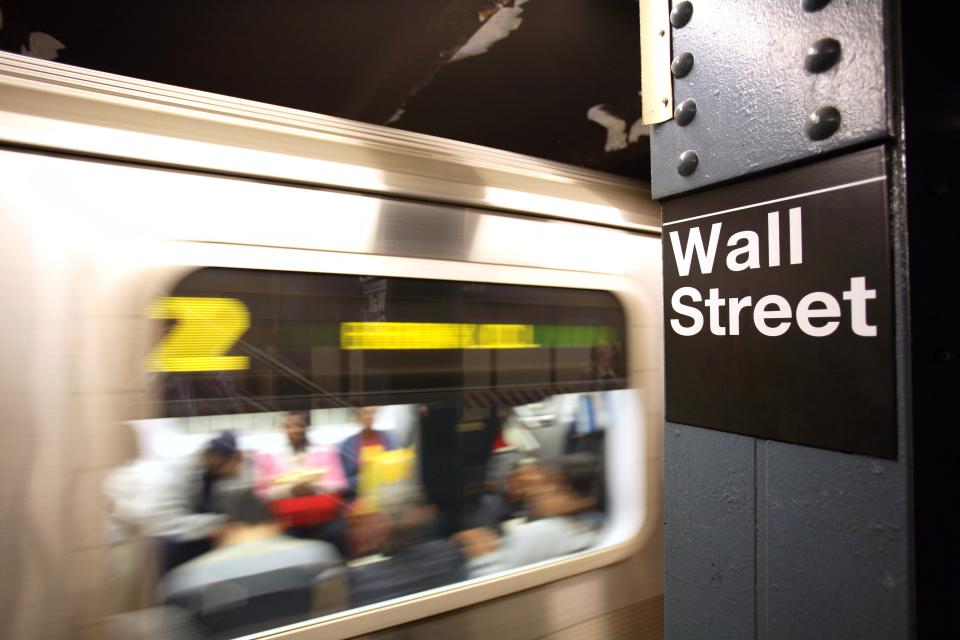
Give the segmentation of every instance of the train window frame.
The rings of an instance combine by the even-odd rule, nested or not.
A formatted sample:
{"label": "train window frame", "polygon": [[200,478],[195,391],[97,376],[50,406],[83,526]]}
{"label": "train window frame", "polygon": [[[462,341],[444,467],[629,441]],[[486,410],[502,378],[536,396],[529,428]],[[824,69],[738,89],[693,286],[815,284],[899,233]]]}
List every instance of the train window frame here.
{"label": "train window frame", "polygon": [[[605,567],[631,557],[650,541],[655,525],[651,518],[651,503],[658,501],[651,493],[652,480],[648,462],[655,454],[646,450],[647,432],[651,428],[636,373],[636,353],[644,346],[629,343],[624,356],[627,377],[626,390],[631,396],[623,423],[616,426],[618,446],[607,449],[608,513],[601,539],[586,550],[487,576],[469,579],[432,589],[360,607],[348,609],[258,633],[255,637],[304,637],[346,638],[408,623],[460,609]],[[626,276],[539,268],[367,254],[336,254],[328,251],[172,241],[182,262],[165,267],[142,301],[144,309],[149,301],[174,291],[177,284],[192,273],[205,268],[215,268],[355,276],[359,274],[391,277],[603,291],[613,296],[623,314],[625,331],[637,325],[636,293]],[[148,331],[158,332],[155,320]],[[147,391],[151,403],[156,398]]]}

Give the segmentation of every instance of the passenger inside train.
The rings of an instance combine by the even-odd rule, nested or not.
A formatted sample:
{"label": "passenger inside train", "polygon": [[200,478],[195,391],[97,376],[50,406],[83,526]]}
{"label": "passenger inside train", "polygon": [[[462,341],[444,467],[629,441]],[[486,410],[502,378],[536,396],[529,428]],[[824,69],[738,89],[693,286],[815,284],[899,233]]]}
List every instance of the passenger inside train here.
{"label": "passenger inside train", "polygon": [[389,531],[380,555],[371,558],[371,562],[353,562],[348,571],[350,607],[359,607],[444,586],[464,579],[464,558],[458,546],[437,535],[436,520],[437,506],[427,502],[422,491],[411,478],[382,488],[384,505]]}
{"label": "passenger inside train", "polygon": [[224,504],[230,492],[243,487],[249,480],[248,468],[233,433],[226,431],[207,441],[200,451],[179,461],[174,471],[155,488],[155,498],[149,518],[153,524],[149,529],[163,548],[162,565],[165,572],[210,550],[212,541],[226,520]]}
{"label": "passenger inside train", "polygon": [[469,560],[467,567],[470,577],[479,577],[558,557],[588,548],[594,541],[603,521],[603,515],[595,510],[599,500],[601,479],[599,461],[592,453],[566,454],[551,463],[542,473],[538,473],[525,496],[531,516],[522,520],[499,535],[491,528],[482,527],[462,532],[456,536]]}
{"label": "passenger inside train", "polygon": [[471,522],[473,527],[484,527],[492,529],[498,533],[503,532],[503,523],[527,516],[527,493],[536,482],[541,472],[536,457],[524,457],[514,448],[505,445],[492,453],[488,464],[486,490],[480,498],[477,509]]}
{"label": "passenger inside train", "polygon": [[347,477],[350,493],[355,494],[357,490],[360,462],[364,455],[371,455],[374,450],[378,448],[385,451],[391,450],[395,447],[388,432],[378,431],[373,428],[374,420],[376,413],[376,407],[369,406],[360,408],[356,413],[357,421],[361,427],[360,431],[346,439],[339,447],[340,458]]}
{"label": "passenger inside train", "polygon": [[334,544],[341,554],[346,554],[345,526],[340,516],[347,485],[337,450],[329,444],[311,442],[309,438],[310,413],[306,411],[290,411],[282,414],[280,421],[289,446],[274,450],[259,451],[255,457],[258,495],[269,504],[271,511],[283,524],[288,534],[298,537],[326,541]]}
{"label": "passenger inside train", "polygon": [[[566,453],[578,402],[583,396],[545,398],[540,404],[510,410],[488,454],[483,483],[474,499],[462,473],[445,473],[461,482],[454,490],[434,491],[448,511],[445,517],[428,487],[444,477],[441,469],[425,479],[418,444],[432,437],[423,430],[436,427],[424,417],[431,407],[394,405],[375,409],[328,409],[231,416],[233,424],[248,423],[247,430],[197,437],[198,417],[176,419],[177,431],[164,419],[139,421],[141,463],[167,465],[171,471],[141,483],[138,534],[148,539],[149,556],[140,556],[140,576],[155,575],[155,598],[143,597],[126,609],[160,605],[180,607],[195,619],[202,637],[219,637],[225,624],[233,634],[339,611],[373,604],[520,567],[590,548],[605,520],[597,506],[603,492],[600,459],[590,452]],[[383,441],[398,439],[411,430],[413,445],[393,450],[376,444],[359,450],[355,492],[350,490],[340,466],[341,456],[373,422],[350,425],[353,415],[372,417],[379,413]],[[268,582],[287,595],[263,594],[263,603],[282,599],[284,607],[266,606],[250,600],[236,616],[209,617],[197,603],[207,597],[229,605],[232,585],[256,590]],[[604,392],[605,402],[617,403],[622,392]],[[463,454],[459,422],[450,429]],[[188,467],[197,472],[175,480]],[[533,419],[541,424],[535,429],[524,426]],[[451,415],[449,406],[441,406],[440,415]]]}
{"label": "passenger inside train", "polygon": [[612,295],[576,290],[385,279],[384,315],[368,319],[363,282],[355,277],[204,269],[182,281],[167,304],[176,322],[210,336],[232,322],[227,347],[219,353],[187,358],[194,344],[176,345],[177,335],[168,330],[151,360],[160,401],[152,417],[117,428],[136,435],[135,457],[108,477],[107,494],[124,485],[123,513],[135,513],[138,526],[125,527],[126,545],[136,540],[137,556],[126,555],[123,575],[139,575],[138,598],[119,599],[118,613],[177,609],[204,639],[227,637],[418,594],[586,550],[596,544],[607,520],[604,483],[605,433],[624,424],[630,398],[615,338],[623,332],[623,314]]}
{"label": "passenger inside train", "polygon": [[159,587],[159,597],[164,604],[176,606],[190,613],[205,636],[233,636],[251,633],[302,620],[305,614],[321,615],[341,610],[346,606],[346,593],[342,559],[332,544],[318,541],[297,539],[287,535],[264,501],[250,489],[236,493],[226,502],[226,523],[217,534],[214,548],[172,570],[163,578]]}

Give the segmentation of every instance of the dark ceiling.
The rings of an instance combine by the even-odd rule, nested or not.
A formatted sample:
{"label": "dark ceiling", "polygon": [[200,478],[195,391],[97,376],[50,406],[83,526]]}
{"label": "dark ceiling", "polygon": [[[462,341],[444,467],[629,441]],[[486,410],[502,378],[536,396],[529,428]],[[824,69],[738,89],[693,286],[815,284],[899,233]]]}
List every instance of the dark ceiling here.
{"label": "dark ceiling", "polygon": [[219,0],[170,0],[162,3],[79,0],[0,0],[0,48],[78,66],[461,140],[649,180],[649,144],[644,130],[634,125],[639,117],[639,26],[637,0]]}

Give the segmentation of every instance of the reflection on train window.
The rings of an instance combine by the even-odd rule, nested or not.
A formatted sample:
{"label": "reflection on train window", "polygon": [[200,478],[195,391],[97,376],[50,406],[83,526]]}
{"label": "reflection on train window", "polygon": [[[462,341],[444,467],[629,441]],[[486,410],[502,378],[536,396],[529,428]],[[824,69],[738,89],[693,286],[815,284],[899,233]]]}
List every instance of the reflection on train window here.
{"label": "reflection on train window", "polygon": [[607,519],[604,464],[606,434],[626,413],[623,311],[613,295],[601,291],[428,280],[217,269],[195,271],[146,311],[157,323],[159,339],[144,366],[155,375],[159,417],[123,426],[131,447],[130,461],[107,476],[114,598],[117,602],[115,624],[143,625],[146,613],[157,630],[182,629],[185,637],[229,638],[401,597],[583,551],[595,545]]}

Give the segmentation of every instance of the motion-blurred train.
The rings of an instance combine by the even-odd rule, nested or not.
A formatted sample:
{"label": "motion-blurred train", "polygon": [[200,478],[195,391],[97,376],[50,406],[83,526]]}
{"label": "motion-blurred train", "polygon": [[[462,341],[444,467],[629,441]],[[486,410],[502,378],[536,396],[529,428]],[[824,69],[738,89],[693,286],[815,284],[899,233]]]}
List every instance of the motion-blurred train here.
{"label": "motion-blurred train", "polygon": [[[470,145],[0,53],[0,280],[2,400],[0,438],[0,633],[4,638],[233,637],[251,632],[287,638],[653,638],[662,636],[662,396],[659,210],[641,183]],[[262,594],[239,578],[200,592],[176,618],[177,601],[164,600],[162,549],[171,532],[156,524],[159,497],[183,473],[180,465],[230,438],[246,463],[286,445],[279,423],[293,411],[305,416],[313,444],[337,451],[355,433],[357,407],[378,407],[376,427],[409,456],[362,458],[359,483],[340,505],[374,514],[385,508],[380,490],[401,477],[418,486],[420,504],[429,504],[447,549],[457,549],[495,485],[491,470],[498,459],[540,464],[587,450],[599,461],[603,487],[591,503],[597,529],[581,549],[480,574],[462,568],[446,584],[418,583],[419,569],[389,579],[407,585],[359,600],[354,576],[392,566],[391,549],[349,530],[336,580],[343,589],[339,605],[286,618],[254,606]],[[504,523],[502,546],[514,530],[542,521],[527,513]],[[239,626],[230,627],[232,607],[246,612]]]}

